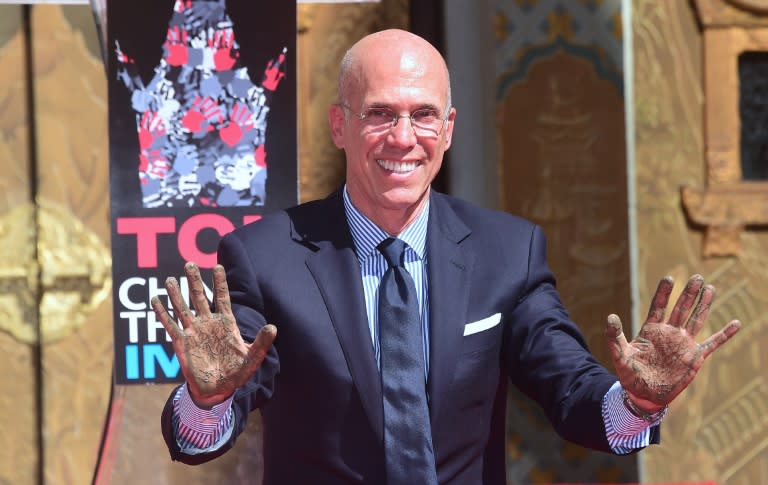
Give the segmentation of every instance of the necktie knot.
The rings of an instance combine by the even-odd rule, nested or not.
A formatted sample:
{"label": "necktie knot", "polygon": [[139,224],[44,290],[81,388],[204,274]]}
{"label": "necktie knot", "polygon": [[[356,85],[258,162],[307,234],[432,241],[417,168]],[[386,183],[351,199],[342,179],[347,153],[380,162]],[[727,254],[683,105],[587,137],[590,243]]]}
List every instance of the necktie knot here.
{"label": "necktie knot", "polygon": [[406,244],[401,240],[397,238],[387,238],[380,243],[376,248],[382,253],[390,267],[400,267],[404,265],[404,259]]}

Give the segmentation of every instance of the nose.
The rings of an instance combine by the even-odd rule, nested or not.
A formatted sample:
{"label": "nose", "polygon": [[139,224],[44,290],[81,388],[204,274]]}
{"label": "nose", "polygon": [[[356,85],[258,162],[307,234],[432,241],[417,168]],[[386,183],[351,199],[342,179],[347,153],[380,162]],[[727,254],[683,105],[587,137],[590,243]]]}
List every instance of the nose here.
{"label": "nose", "polygon": [[[394,145],[404,147],[409,147],[415,145],[417,141],[417,139],[410,115],[399,115],[395,121],[391,129],[389,130],[388,137],[389,142]],[[401,119],[405,118],[406,120],[401,123]]]}

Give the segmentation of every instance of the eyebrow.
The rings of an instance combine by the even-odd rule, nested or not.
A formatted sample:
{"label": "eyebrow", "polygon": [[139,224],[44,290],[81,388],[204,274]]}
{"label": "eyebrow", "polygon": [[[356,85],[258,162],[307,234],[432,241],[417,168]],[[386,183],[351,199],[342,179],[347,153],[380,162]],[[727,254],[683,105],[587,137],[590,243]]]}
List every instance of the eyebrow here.
{"label": "eyebrow", "polygon": [[[409,111],[414,112],[419,110],[428,109],[433,110],[437,112],[441,112],[441,108],[431,103],[423,103],[416,105],[417,106]],[[376,108],[383,108],[388,109],[392,111],[398,111],[390,105],[386,103],[380,103],[376,102],[362,107],[363,110],[367,109]]]}

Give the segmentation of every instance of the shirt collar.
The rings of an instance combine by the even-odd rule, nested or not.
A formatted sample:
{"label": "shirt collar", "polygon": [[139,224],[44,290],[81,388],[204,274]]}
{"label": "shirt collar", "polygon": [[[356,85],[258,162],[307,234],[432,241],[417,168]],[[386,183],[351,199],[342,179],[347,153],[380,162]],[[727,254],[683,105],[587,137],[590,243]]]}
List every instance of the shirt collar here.
{"label": "shirt collar", "polygon": [[[343,198],[346,216],[351,232],[360,264],[374,252],[379,243],[390,236],[357,209],[352,203],[345,184],[343,192]],[[422,211],[397,237],[406,243],[415,253],[420,260],[425,260],[427,224],[429,214],[430,202],[428,198]]]}

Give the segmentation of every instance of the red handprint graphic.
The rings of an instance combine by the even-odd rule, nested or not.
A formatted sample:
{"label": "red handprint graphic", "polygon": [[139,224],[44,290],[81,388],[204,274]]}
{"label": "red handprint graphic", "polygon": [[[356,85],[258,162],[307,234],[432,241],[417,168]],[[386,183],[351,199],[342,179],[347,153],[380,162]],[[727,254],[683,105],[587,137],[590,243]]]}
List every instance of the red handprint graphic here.
{"label": "red handprint graphic", "polygon": [[215,67],[217,71],[223,71],[231,69],[234,65],[239,55],[234,42],[234,34],[232,29],[216,30],[211,37],[209,35],[208,43],[209,47],[214,50],[213,58]]}
{"label": "red handprint graphic", "polygon": [[164,46],[166,50],[166,61],[169,65],[177,67],[180,66],[185,65],[188,61],[189,54],[187,45],[188,37],[187,31],[176,26],[171,29],[169,27],[167,37]]}
{"label": "red handprint graphic", "polygon": [[262,82],[262,86],[269,91],[274,91],[286,73],[282,70],[285,57],[286,49],[285,47],[275,63],[274,59],[270,60],[264,72],[264,77]]}
{"label": "red handprint graphic", "polygon": [[180,13],[187,9],[190,9],[192,6],[192,0],[180,0],[175,3],[174,8],[175,11]]}
{"label": "red handprint graphic", "polygon": [[243,103],[236,103],[232,109],[229,123],[219,131],[219,135],[222,141],[231,147],[233,147],[239,143],[245,133],[254,127],[253,113]]}
{"label": "red handprint graphic", "polygon": [[148,111],[143,114],[137,128],[140,147],[140,150],[144,150],[150,148],[159,137],[164,136],[166,132],[163,119],[156,112]]}
{"label": "red handprint graphic", "polygon": [[204,98],[197,96],[193,102],[192,106],[182,118],[182,126],[188,131],[197,134],[204,131],[209,132],[215,129],[213,125],[224,121],[224,117],[220,106],[212,99],[208,97]]}
{"label": "red handprint graphic", "polygon": [[[265,184],[267,165],[265,145],[267,118],[271,98],[286,74],[287,48],[283,46],[264,68],[252,75],[242,61],[232,22],[226,11],[226,0],[174,0],[174,7],[163,45],[163,59],[156,67],[151,81],[147,83],[142,79],[136,62],[123,52],[115,39],[118,78],[128,88],[139,139],[138,169],[143,207],[263,205],[266,198]],[[261,85],[253,81],[261,75]]]}
{"label": "red handprint graphic", "polygon": [[170,163],[163,154],[161,148],[164,144],[164,141],[160,139],[165,137],[166,132],[163,119],[156,112],[147,111],[142,116],[138,124],[138,135],[140,151],[139,158],[139,168],[141,183],[146,184],[148,178],[164,178],[170,168]]}
{"label": "red handprint graphic", "polygon": [[161,179],[166,176],[171,167],[170,163],[164,155],[158,150],[152,150],[145,154],[140,155],[140,163],[146,167],[145,170],[141,170],[139,174],[141,184],[147,184],[150,179]]}
{"label": "red handprint graphic", "polygon": [[263,144],[257,147],[254,152],[254,157],[256,166],[260,167],[265,168],[267,167],[266,158],[266,152]]}
{"label": "red handprint graphic", "polygon": [[122,64],[135,64],[135,60],[127,55],[122,51],[120,47],[119,42],[115,41],[116,47],[115,51],[116,55],[117,61]]}

